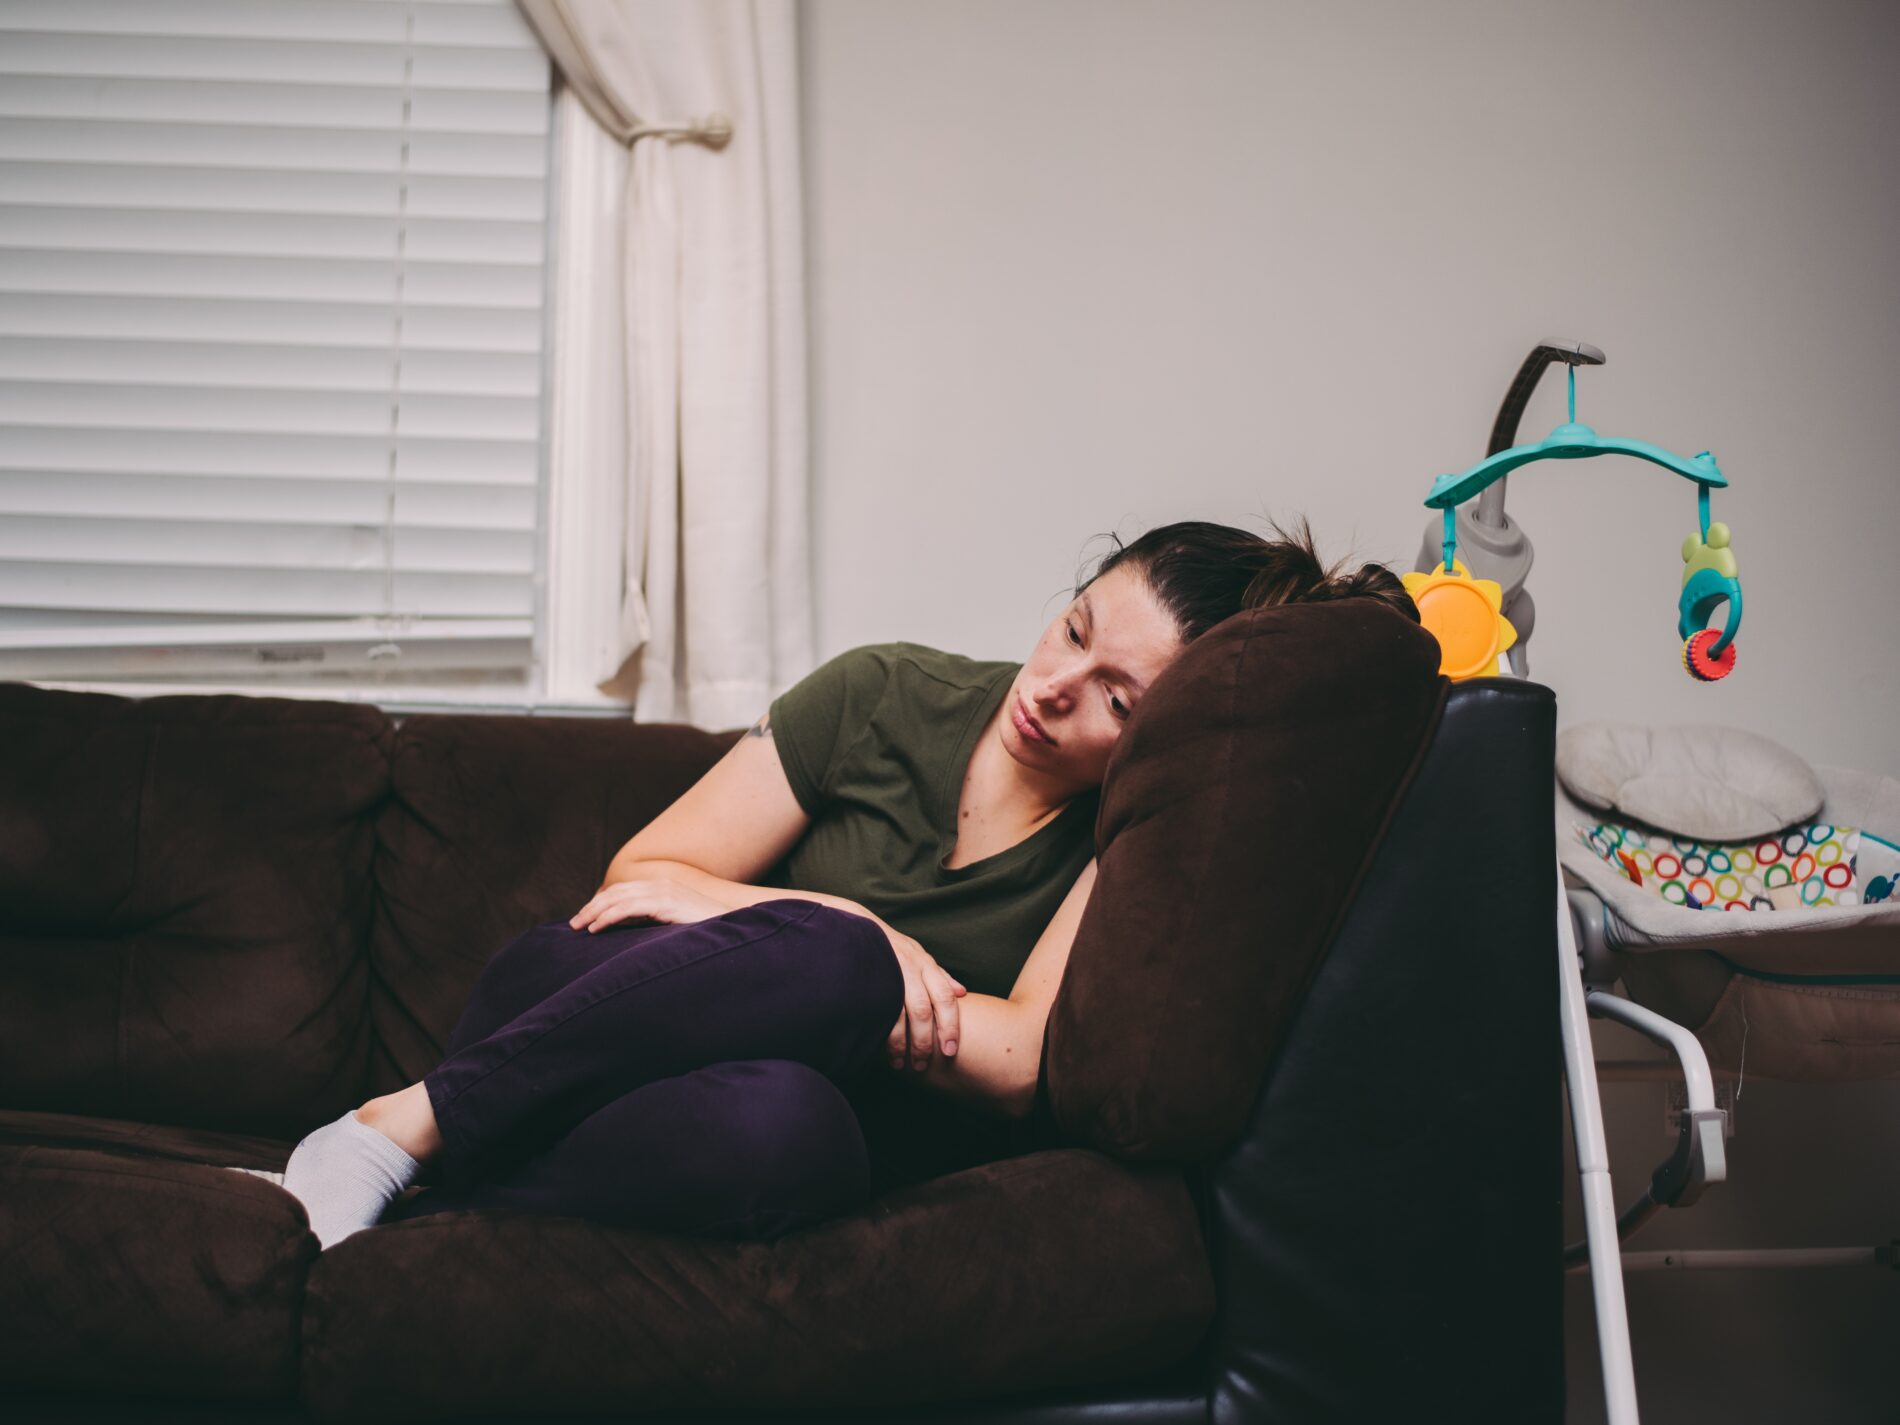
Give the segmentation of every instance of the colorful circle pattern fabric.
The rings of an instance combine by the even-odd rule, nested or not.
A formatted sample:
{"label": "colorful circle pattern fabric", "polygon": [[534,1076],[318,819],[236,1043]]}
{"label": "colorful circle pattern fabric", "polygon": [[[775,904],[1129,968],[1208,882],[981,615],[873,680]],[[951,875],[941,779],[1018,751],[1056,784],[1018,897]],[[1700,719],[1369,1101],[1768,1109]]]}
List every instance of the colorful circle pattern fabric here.
{"label": "colorful circle pattern fabric", "polygon": [[1661,833],[1609,823],[1575,824],[1580,841],[1635,885],[1653,890],[1669,904],[1697,910],[1740,911],[1854,906],[1884,901],[1899,889],[1891,876],[1877,876],[1863,888],[1857,886],[1861,830],[1816,822],[1745,845],[1707,845],[1676,837],[1664,838]]}

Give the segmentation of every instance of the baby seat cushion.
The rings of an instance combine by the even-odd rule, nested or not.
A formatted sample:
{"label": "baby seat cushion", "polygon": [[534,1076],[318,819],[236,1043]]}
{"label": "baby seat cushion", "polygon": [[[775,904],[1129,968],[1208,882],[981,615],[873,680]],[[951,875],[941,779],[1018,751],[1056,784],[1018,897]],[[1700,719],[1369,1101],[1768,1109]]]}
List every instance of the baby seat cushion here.
{"label": "baby seat cushion", "polygon": [[1779,910],[1881,903],[1893,895],[1900,853],[1876,836],[1857,829],[1814,821],[1745,843],[1710,843],[1607,821],[1573,823],[1576,837],[1633,884],[1651,890],[1672,905],[1715,910]]}
{"label": "baby seat cushion", "polygon": [[1596,920],[1608,947],[1624,952],[1618,973],[1629,998],[1695,1031],[1714,1067],[1754,1076],[1812,1082],[1900,1078],[1900,897],[1893,888],[1900,869],[1900,782],[1879,772],[1817,765],[1825,797],[1817,816],[1761,836],[1721,842],[1611,820],[1582,806],[1559,778],[1556,803],[1559,855],[1575,913]]}
{"label": "baby seat cushion", "polygon": [[1565,789],[1582,804],[1705,843],[1749,842],[1813,820],[1826,798],[1820,778],[1804,759],[1767,737],[1737,728],[1703,724],[1658,727],[1590,721],[1560,731],[1556,748],[1556,772]]}

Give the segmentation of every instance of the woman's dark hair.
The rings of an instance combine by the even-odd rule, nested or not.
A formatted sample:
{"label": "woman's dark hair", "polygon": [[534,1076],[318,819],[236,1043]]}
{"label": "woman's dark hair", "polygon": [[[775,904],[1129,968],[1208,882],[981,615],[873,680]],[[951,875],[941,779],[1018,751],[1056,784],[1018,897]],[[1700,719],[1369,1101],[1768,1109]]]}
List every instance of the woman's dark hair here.
{"label": "woman's dark hair", "polygon": [[1325,569],[1316,551],[1308,521],[1302,515],[1297,533],[1289,533],[1273,520],[1268,521],[1276,537],[1271,540],[1238,528],[1202,521],[1183,521],[1159,527],[1124,546],[1116,535],[1116,547],[1076,589],[1077,595],[1110,570],[1125,566],[1144,581],[1161,607],[1172,616],[1184,647],[1227,618],[1243,610],[1289,603],[1361,597],[1376,599],[1418,623],[1419,611],[1398,577],[1382,564],[1366,562],[1354,573],[1341,575],[1338,564]]}

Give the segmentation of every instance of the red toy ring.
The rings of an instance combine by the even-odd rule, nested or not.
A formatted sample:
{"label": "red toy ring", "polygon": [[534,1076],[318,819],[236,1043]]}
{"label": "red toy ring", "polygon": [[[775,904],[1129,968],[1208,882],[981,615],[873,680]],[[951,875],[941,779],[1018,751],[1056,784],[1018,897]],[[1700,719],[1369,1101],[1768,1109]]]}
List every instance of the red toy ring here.
{"label": "red toy ring", "polygon": [[1737,646],[1732,640],[1719,657],[1710,657],[1707,649],[1720,638],[1718,630],[1711,628],[1698,632],[1685,642],[1682,653],[1683,666],[1690,675],[1700,681],[1711,682],[1727,676],[1736,665]]}

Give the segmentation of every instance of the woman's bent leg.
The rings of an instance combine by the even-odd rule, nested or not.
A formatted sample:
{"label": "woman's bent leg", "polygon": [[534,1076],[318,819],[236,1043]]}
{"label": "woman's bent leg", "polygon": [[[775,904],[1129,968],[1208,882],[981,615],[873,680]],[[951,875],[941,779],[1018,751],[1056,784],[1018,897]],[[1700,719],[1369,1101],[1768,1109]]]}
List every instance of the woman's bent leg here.
{"label": "woman's bent leg", "polygon": [[670,927],[662,924],[617,925],[598,932],[578,932],[562,920],[535,925],[502,947],[483,967],[443,1052],[448,1058],[484,1038],[622,950]]}
{"label": "woman's bent leg", "polygon": [[443,1143],[440,1178],[452,1187],[468,1186],[490,1162],[534,1155],[604,1106],[635,1088],[720,1063],[767,1058],[801,1063],[834,1080],[850,1079],[882,1061],[890,1029],[903,1009],[903,971],[877,922],[815,902],[787,899],[760,903],[698,922],[657,926],[482,1039],[452,1054],[423,1078]]}
{"label": "woman's bent leg", "polygon": [[596,1110],[548,1148],[493,1178],[426,1192],[391,1210],[384,1222],[447,1211],[498,1208],[577,1216],[611,1224],[762,1241],[849,1211],[869,1198],[871,1162],[853,1107],[839,1087],[817,1069],[786,1059],[721,1062],[636,1088]]}

